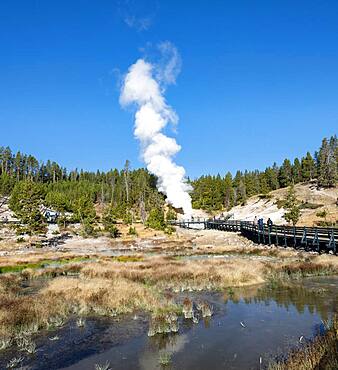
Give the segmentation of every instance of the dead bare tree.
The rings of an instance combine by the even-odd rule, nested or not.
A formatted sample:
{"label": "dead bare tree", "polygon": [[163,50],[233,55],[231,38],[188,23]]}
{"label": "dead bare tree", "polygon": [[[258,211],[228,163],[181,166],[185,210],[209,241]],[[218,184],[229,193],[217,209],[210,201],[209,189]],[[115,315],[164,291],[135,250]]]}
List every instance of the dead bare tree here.
{"label": "dead bare tree", "polygon": [[129,177],[130,161],[128,160],[126,160],[124,168],[124,176],[126,192],[126,196],[127,204],[129,201]]}

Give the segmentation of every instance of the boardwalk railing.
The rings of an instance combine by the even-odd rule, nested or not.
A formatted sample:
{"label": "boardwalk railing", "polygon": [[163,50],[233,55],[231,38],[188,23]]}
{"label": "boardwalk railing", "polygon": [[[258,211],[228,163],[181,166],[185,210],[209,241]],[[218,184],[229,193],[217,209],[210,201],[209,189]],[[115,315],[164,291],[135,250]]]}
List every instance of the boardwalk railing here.
{"label": "boardwalk railing", "polygon": [[310,227],[304,227],[282,226],[275,225],[269,226],[266,223],[261,226],[249,221],[229,220],[191,219],[193,220],[185,220],[171,221],[171,224],[184,228],[199,229],[213,229],[217,230],[239,232],[244,236],[256,243],[261,244],[273,245],[285,247],[292,247],[296,249],[303,249],[307,251],[330,252],[337,254],[338,228]]}

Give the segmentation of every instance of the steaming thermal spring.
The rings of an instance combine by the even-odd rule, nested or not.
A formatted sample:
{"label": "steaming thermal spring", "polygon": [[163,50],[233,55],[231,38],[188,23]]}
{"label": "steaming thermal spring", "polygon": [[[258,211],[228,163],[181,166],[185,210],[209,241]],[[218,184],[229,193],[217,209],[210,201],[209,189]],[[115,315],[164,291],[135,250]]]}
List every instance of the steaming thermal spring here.
{"label": "steaming thermal spring", "polygon": [[179,119],[171,107],[167,104],[163,95],[166,83],[173,83],[173,73],[169,73],[173,66],[176,60],[172,58],[163,70],[165,73],[155,73],[155,66],[141,58],[130,67],[123,81],[120,98],[120,103],[123,107],[134,103],[138,106],[135,116],[135,123],[134,134],[141,144],[141,151],[142,157],[149,171],[158,177],[158,190],[164,193],[167,197],[167,202],[178,208],[183,208],[185,215],[190,216],[192,212],[191,199],[189,194],[190,186],[186,183],[185,176],[185,170],[182,166],[178,166],[173,160],[174,155],[179,152],[181,148],[174,139],[165,135],[162,131],[169,122],[176,124]]}

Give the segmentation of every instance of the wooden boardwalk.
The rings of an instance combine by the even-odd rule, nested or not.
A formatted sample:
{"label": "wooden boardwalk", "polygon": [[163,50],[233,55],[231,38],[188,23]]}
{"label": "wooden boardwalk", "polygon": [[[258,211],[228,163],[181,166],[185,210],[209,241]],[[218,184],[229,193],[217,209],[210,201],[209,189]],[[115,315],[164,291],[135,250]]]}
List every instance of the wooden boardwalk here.
{"label": "wooden boardwalk", "polygon": [[179,227],[195,229],[211,229],[225,231],[240,232],[242,235],[256,243],[260,244],[273,245],[285,247],[291,247],[297,249],[302,249],[306,251],[312,251],[337,254],[338,228],[310,227],[302,227],[284,226],[272,225],[270,228],[266,223],[261,227],[249,221],[229,220],[195,219],[197,220],[186,220],[172,221],[171,224]]}

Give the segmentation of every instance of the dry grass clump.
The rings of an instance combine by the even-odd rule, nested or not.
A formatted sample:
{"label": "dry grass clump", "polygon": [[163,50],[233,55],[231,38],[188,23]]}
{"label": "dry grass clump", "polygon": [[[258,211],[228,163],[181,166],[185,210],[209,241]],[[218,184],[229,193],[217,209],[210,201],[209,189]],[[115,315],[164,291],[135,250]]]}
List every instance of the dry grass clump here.
{"label": "dry grass clump", "polygon": [[266,264],[268,270],[270,270],[269,277],[278,278],[282,280],[290,278],[300,278],[312,276],[333,275],[338,274],[338,258],[333,256],[329,256],[332,258],[325,258],[321,259],[320,257],[308,258],[290,262],[286,262],[282,261],[278,265],[274,265],[269,263]]}
{"label": "dry grass clump", "polygon": [[65,316],[69,310],[67,302],[50,299],[53,297],[38,297],[20,296],[12,294],[0,295],[0,336],[8,337],[16,335],[23,331],[31,331],[30,328],[37,327],[37,329],[45,327],[50,317],[57,316]]}
{"label": "dry grass clump", "polygon": [[46,267],[42,269],[27,268],[21,271],[21,277],[27,280],[29,280],[43,277],[50,278],[54,278],[60,276],[67,276],[78,275],[83,267],[83,262],[77,262],[75,263],[70,263],[65,265],[54,267]]}
{"label": "dry grass clump", "polygon": [[334,370],[338,369],[338,315],[333,318],[331,325],[323,336],[318,336],[312,341],[306,344],[300,348],[292,351],[285,360],[280,361],[270,364],[269,370],[320,370],[318,369]]}
{"label": "dry grass clump", "polygon": [[87,314],[91,312],[113,315],[129,312],[136,310],[153,311],[162,303],[160,297],[154,290],[137,283],[128,281],[122,278],[118,278],[111,280],[101,278],[85,279],[64,278],[60,277],[51,281],[47,287],[42,290],[41,295],[50,299],[60,300],[68,302],[76,311],[82,314]]}
{"label": "dry grass clump", "polygon": [[11,274],[8,274],[0,276],[0,297],[3,295],[8,294],[12,295],[17,293],[20,289],[20,285],[21,279],[18,275]]}
{"label": "dry grass clump", "polygon": [[6,340],[6,343],[18,337],[28,336],[42,328],[48,329],[63,326],[68,316],[72,314],[86,315],[91,313],[95,314],[112,316],[137,310],[152,312],[163,309],[175,309],[174,305],[170,298],[161,296],[155,289],[136,282],[129,281],[123,278],[107,279],[100,278],[82,279],[60,277],[52,280],[48,285],[33,296],[18,295],[14,288],[16,283],[1,277],[0,292],[0,341]]}
{"label": "dry grass clump", "polygon": [[338,256],[328,255],[329,254],[325,254],[321,255],[316,255],[312,257],[312,262],[317,263],[323,265],[330,265],[334,270],[335,268],[336,273],[338,273]]}
{"label": "dry grass clump", "polygon": [[168,288],[183,290],[219,289],[229,286],[241,286],[251,284],[260,283],[264,281],[263,275],[264,265],[259,261],[254,261],[249,264],[239,258],[230,261],[210,260],[178,261],[167,257],[153,257],[139,263],[125,263],[121,264],[112,262],[94,263],[89,264],[82,269],[81,274],[86,277],[91,278],[98,278],[113,279],[120,277],[131,281],[149,285],[153,285],[161,289]]}

